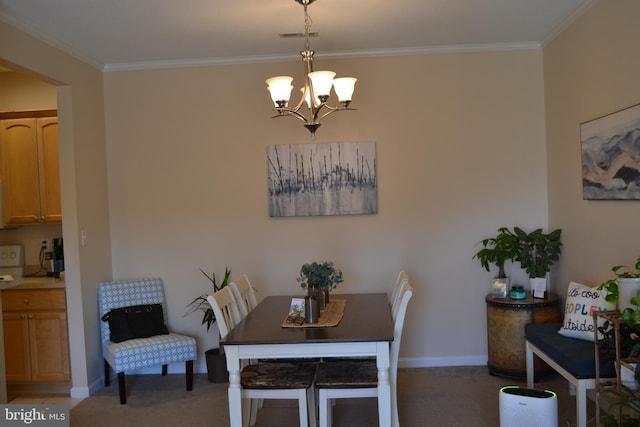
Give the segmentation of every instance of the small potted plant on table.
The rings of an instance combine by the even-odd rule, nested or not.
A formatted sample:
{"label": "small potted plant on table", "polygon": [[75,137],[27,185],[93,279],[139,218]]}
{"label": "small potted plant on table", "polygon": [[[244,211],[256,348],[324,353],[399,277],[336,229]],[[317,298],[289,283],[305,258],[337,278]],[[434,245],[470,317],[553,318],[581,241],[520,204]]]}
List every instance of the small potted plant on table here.
{"label": "small potted plant on table", "polygon": [[329,292],[337,287],[339,283],[343,282],[343,276],[342,271],[336,268],[332,262],[329,261],[306,263],[301,267],[300,274],[297,280],[301,287],[308,290],[309,296],[313,295],[320,300],[320,307],[323,308],[329,301]]}

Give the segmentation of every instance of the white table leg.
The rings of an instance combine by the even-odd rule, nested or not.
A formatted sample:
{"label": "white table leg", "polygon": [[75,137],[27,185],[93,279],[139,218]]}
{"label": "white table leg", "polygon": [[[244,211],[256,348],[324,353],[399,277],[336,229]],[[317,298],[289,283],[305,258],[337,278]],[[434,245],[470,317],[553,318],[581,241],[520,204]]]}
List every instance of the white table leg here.
{"label": "white table leg", "polygon": [[391,394],[389,378],[390,378],[389,371],[389,342],[381,342],[377,344],[377,358],[376,356],[378,372],[378,401],[379,423],[379,427],[391,427]]}
{"label": "white table leg", "polygon": [[242,427],[242,390],[240,382],[240,362],[237,346],[225,346],[225,351],[227,363],[227,369],[229,373],[229,384],[228,393],[229,405],[230,427]]}

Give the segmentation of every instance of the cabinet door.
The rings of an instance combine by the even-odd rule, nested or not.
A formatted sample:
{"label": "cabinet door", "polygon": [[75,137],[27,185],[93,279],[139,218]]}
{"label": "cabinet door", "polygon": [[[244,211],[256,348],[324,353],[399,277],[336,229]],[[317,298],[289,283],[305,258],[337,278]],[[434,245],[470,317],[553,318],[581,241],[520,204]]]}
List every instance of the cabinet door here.
{"label": "cabinet door", "polygon": [[69,352],[66,313],[53,311],[51,312],[34,312],[29,314],[29,337],[32,378],[32,382],[65,382],[70,380]]}
{"label": "cabinet door", "polygon": [[38,161],[37,123],[36,119],[8,119],[0,122],[0,144],[2,160],[2,179],[4,220],[6,225],[21,224],[31,224],[39,222],[40,214],[40,187],[38,171],[39,166]]}
{"label": "cabinet door", "polygon": [[3,326],[5,353],[6,377],[7,383],[21,383],[31,381],[31,364],[29,356],[29,325],[26,313],[18,312],[7,312],[3,314]]}
{"label": "cabinet door", "polygon": [[37,118],[38,144],[39,172],[40,202],[40,221],[47,223],[62,223],[60,183],[58,127],[58,118]]}

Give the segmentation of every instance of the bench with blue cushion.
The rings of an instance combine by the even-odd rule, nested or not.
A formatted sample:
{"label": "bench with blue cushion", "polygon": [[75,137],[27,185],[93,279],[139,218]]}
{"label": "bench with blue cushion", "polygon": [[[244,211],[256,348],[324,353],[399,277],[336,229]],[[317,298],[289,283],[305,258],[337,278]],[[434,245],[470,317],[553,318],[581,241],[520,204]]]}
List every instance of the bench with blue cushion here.
{"label": "bench with blue cushion", "polygon": [[[534,354],[539,357],[576,387],[576,421],[578,427],[586,427],[587,421],[587,411],[586,390],[595,388],[595,342],[562,336],[558,332],[563,324],[559,323],[545,323],[535,324],[525,324],[527,379],[527,388],[533,388],[534,378]],[[600,361],[600,370],[599,374],[601,378],[612,378],[616,376],[614,364],[610,362],[606,364]]]}

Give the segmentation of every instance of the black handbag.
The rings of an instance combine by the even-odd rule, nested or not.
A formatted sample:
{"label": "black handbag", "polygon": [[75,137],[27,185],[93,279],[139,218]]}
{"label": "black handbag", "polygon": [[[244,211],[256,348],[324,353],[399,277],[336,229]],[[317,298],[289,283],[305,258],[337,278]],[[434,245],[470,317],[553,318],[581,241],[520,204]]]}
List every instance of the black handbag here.
{"label": "black handbag", "polygon": [[102,321],[109,321],[110,335],[110,341],[117,343],[136,338],[145,338],[157,335],[169,334],[168,329],[164,322],[162,304],[146,304],[112,309],[112,310],[102,316]]}

